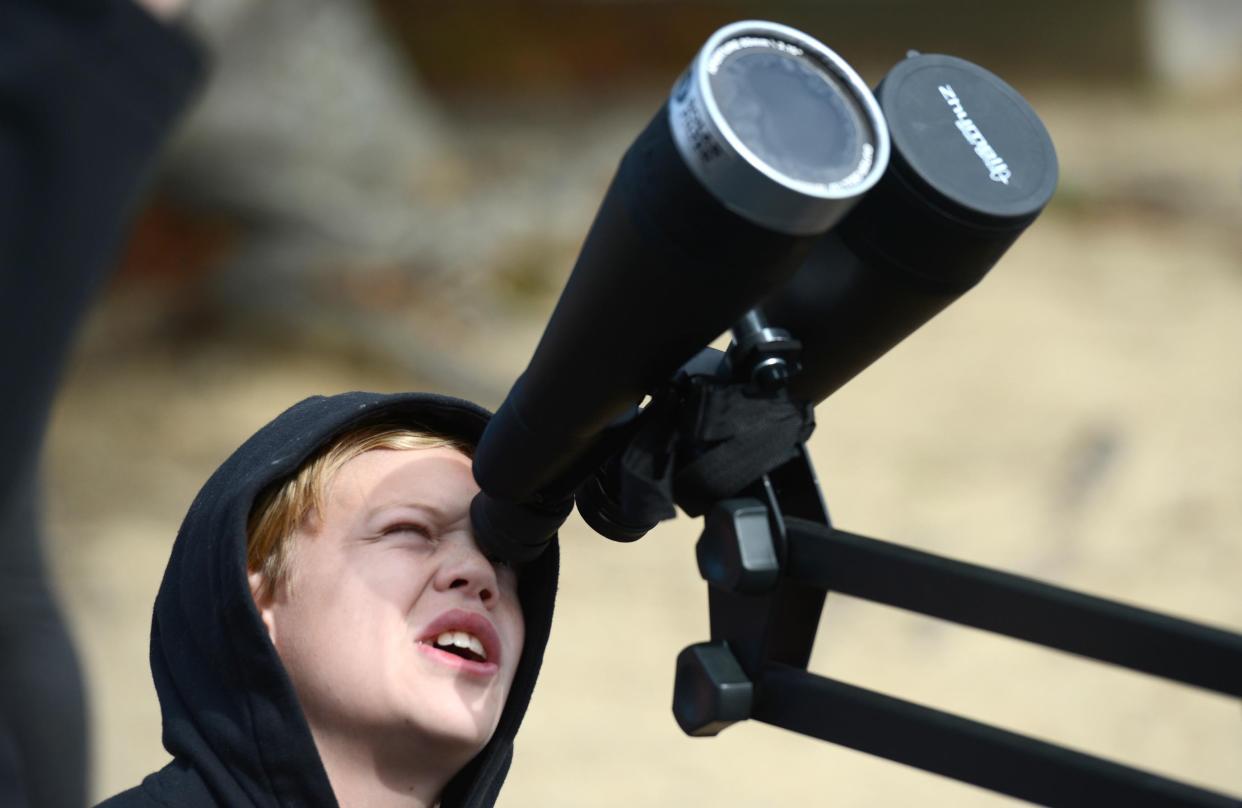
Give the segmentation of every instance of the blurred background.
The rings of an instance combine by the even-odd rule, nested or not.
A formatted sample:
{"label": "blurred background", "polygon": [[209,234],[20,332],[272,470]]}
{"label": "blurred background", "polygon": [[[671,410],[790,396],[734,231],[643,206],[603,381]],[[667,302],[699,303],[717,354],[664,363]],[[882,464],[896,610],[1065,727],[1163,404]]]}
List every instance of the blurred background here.
{"label": "blurred background", "polygon": [[[166,761],[146,656],[150,609],[175,531],[198,486],[241,441],[286,406],[310,394],[357,390],[433,389],[497,405],[531,353],[618,159],[707,36],[722,23],[755,16],[798,26],[840,52],[873,85],[909,49],[959,55],[997,72],[1030,100],[1057,142],[1062,180],[1050,207],[981,285],[820,406],[812,450],[830,510],[841,528],[1242,631],[1242,3],[1225,0],[1151,0],[985,5],[964,0],[794,3],[633,1],[423,3],[406,0],[191,0],[191,20],[215,52],[213,81],[169,148],[148,204],[137,218],[114,280],[84,330],[56,410],[49,446],[49,504],[56,575],[86,667],[93,716],[95,797],[125,789]],[[706,595],[692,559],[699,523],[680,517],[633,546],[606,543],[574,517],[562,533],[564,565],[556,628],[502,806],[1004,804],[1010,799],[759,724],[738,724],[714,740],[683,737],[670,715],[674,657],[683,646],[708,638]],[[813,671],[1235,794],[1242,793],[1242,715],[1236,701],[832,594],[818,635]]]}

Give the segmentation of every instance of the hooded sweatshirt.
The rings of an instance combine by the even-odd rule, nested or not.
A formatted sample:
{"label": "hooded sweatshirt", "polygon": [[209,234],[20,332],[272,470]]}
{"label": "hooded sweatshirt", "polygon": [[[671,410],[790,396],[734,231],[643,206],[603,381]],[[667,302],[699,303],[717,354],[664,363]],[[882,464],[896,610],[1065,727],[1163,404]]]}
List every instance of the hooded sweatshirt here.
{"label": "hooded sweatshirt", "polygon": [[[293,687],[254,605],[247,577],[247,519],[256,497],[270,485],[293,475],[305,460],[342,433],[373,422],[393,423],[443,434],[476,445],[489,418],[488,412],[466,401],[436,395],[351,393],[306,399],[286,411],[245,442],[209,479],[190,507],[175,542],[155,604],[149,657],[163,718],[163,744],[174,760],[135,787],[102,803],[109,808],[181,806],[336,806],[336,801]],[[543,555],[520,571],[519,592],[526,628],[524,648],[498,727],[488,745],[448,784],[440,804],[446,808],[492,806],[512,760],[514,739],[529,702],[549,634],[557,577],[558,551],[555,540]]]}

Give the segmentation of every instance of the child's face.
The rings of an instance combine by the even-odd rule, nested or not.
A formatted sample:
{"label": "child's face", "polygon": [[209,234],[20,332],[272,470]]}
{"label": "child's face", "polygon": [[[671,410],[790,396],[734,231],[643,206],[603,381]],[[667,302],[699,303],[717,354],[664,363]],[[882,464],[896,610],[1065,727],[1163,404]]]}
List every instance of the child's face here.
{"label": "child's face", "polygon": [[[342,733],[359,741],[392,739],[394,748],[412,742],[453,759],[473,756],[492,736],[505,703],[523,647],[524,627],[514,570],[488,562],[474,542],[468,507],[477,490],[468,458],[454,449],[371,450],[345,463],[330,484],[321,517],[310,519],[294,538],[291,585],[278,589],[258,606],[317,739]],[[443,638],[452,650],[436,647]]]}

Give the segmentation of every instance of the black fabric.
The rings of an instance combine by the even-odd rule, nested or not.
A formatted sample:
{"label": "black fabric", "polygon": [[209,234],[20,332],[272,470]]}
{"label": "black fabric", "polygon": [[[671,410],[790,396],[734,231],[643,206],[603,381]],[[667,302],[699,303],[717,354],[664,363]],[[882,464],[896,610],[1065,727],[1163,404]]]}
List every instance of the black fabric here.
{"label": "black fabric", "polygon": [[630,522],[652,524],[675,516],[674,502],[691,517],[704,514],[715,502],[730,497],[772,469],[791,459],[814,430],[813,408],[809,403],[792,400],[786,390],[764,392],[714,376],[685,376],[656,399],[644,413],[637,433],[620,458],[620,498],[622,510]]}
{"label": "black fabric", "polygon": [[[246,520],[255,498],[267,485],[290,476],[309,456],[343,432],[372,421],[409,425],[477,443],[489,413],[468,402],[437,395],[351,393],[307,399],[292,407],[251,437],[212,475],[191,506],[177,537],[156,602],[151,639],[151,664],[164,721],[163,743],[175,761],[142,783],[104,803],[109,808],[129,806],[332,806],[336,803],[295,692],[254,606],[246,575]],[[525,647],[497,732],[484,750],[450,783],[441,801],[444,808],[490,806],[495,801],[511,761],[514,739],[531,696],[550,629],[559,554],[554,540],[548,551],[521,571],[519,591],[526,623]]]}
{"label": "black fabric", "polygon": [[182,32],[155,20],[129,0],[3,0],[0,4],[0,374],[4,391],[0,439],[5,461],[0,466],[0,759],[0,805],[78,808],[86,801],[87,758],[84,698],[76,658],[47,577],[42,550],[38,490],[39,455],[53,398],[77,326],[108,270],[125,221],[150,170],[155,153],[202,80],[205,62],[195,43]]}

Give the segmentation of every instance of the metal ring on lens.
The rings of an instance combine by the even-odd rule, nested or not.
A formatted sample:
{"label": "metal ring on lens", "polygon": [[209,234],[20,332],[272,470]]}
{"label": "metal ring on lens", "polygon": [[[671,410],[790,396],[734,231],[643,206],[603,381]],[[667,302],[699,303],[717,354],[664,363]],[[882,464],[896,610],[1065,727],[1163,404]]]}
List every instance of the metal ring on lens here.
{"label": "metal ring on lens", "polygon": [[[773,230],[796,235],[813,235],[826,231],[849,210],[854,202],[877,182],[887,165],[890,148],[888,131],[880,107],[862,79],[844,60],[817,40],[788,26],[762,21],[742,21],[725,26],[712,35],[674,87],[669,102],[669,124],[679,152],[694,175],[726,207],[749,220]],[[863,141],[856,158],[841,176],[830,181],[809,181],[782,170],[756,152],[765,151],[739,134],[719,105],[711,80],[722,64],[742,50],[761,54],[766,51],[783,59],[793,59],[823,78],[824,85],[846,105],[849,119],[839,121],[838,132],[825,132],[826,136],[858,137]]]}

